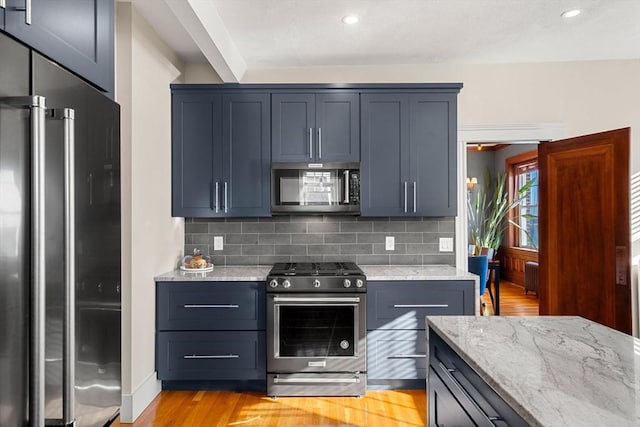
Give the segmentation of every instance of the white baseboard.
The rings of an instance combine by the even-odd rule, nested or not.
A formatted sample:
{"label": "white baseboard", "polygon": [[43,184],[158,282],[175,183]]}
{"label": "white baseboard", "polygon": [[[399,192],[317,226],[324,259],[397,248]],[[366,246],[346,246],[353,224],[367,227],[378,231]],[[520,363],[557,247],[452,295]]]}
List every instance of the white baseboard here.
{"label": "white baseboard", "polygon": [[120,419],[121,423],[133,423],[136,419],[153,400],[161,391],[161,381],[158,380],[156,372],[154,372],[131,394],[122,394],[122,403],[120,413]]}

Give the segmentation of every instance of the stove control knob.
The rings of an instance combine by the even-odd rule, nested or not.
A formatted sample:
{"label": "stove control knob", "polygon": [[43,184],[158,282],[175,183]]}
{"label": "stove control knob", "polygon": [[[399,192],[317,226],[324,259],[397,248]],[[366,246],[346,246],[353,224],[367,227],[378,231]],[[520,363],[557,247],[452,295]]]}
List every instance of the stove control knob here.
{"label": "stove control knob", "polygon": [[272,279],[269,284],[269,285],[271,288],[275,288],[279,285],[278,284],[277,280],[273,279]]}
{"label": "stove control knob", "polygon": [[360,288],[363,287],[364,283],[363,280],[359,279],[357,279],[356,282],[356,287]]}
{"label": "stove control knob", "polygon": [[321,282],[317,279],[316,278],[313,282],[313,286],[316,288],[319,288],[321,286]]}
{"label": "stove control knob", "polygon": [[291,285],[290,281],[285,279],[283,282],[283,287],[286,289],[291,287]]}
{"label": "stove control knob", "polygon": [[351,281],[348,279],[344,279],[343,284],[344,287],[347,288],[351,287]]}

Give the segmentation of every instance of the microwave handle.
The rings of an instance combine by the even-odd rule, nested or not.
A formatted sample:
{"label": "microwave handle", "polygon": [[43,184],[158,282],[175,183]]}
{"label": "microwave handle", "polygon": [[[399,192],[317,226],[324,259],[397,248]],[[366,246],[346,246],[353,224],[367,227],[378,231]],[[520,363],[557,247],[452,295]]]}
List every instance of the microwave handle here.
{"label": "microwave handle", "polygon": [[349,186],[349,170],[346,170],[343,172],[344,176],[344,186],[345,196],[344,201],[345,205],[350,203]]}

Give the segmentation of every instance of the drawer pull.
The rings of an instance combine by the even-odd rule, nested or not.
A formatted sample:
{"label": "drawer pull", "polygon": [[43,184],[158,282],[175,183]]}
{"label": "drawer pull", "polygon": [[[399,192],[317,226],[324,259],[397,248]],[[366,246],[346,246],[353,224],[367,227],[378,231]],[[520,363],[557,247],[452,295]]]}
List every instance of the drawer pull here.
{"label": "drawer pull", "polygon": [[186,359],[235,359],[239,358],[239,355],[234,354],[222,355],[197,355],[193,354],[195,355],[184,355],[183,358]]}
{"label": "drawer pull", "polygon": [[450,306],[447,304],[405,304],[394,304],[393,308],[447,308]]}
{"label": "drawer pull", "polygon": [[360,377],[348,378],[324,378],[320,377],[312,378],[280,378],[276,376],[272,379],[274,384],[281,383],[344,383],[360,383]]}
{"label": "drawer pull", "polygon": [[414,359],[422,358],[426,358],[426,355],[422,354],[399,354],[391,356],[391,358],[416,358]]}
{"label": "drawer pull", "polygon": [[184,304],[183,307],[186,308],[239,308],[239,305],[235,304]]}

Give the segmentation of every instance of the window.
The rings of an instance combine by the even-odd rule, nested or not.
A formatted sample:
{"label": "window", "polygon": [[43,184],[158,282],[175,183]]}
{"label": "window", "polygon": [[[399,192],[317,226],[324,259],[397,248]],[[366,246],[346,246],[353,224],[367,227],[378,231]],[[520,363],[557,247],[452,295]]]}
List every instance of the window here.
{"label": "window", "polygon": [[514,208],[510,215],[510,221],[508,235],[508,246],[537,250],[539,233],[538,226],[538,173],[537,150],[512,157],[506,160],[509,179],[510,200],[521,200],[520,204]]}

